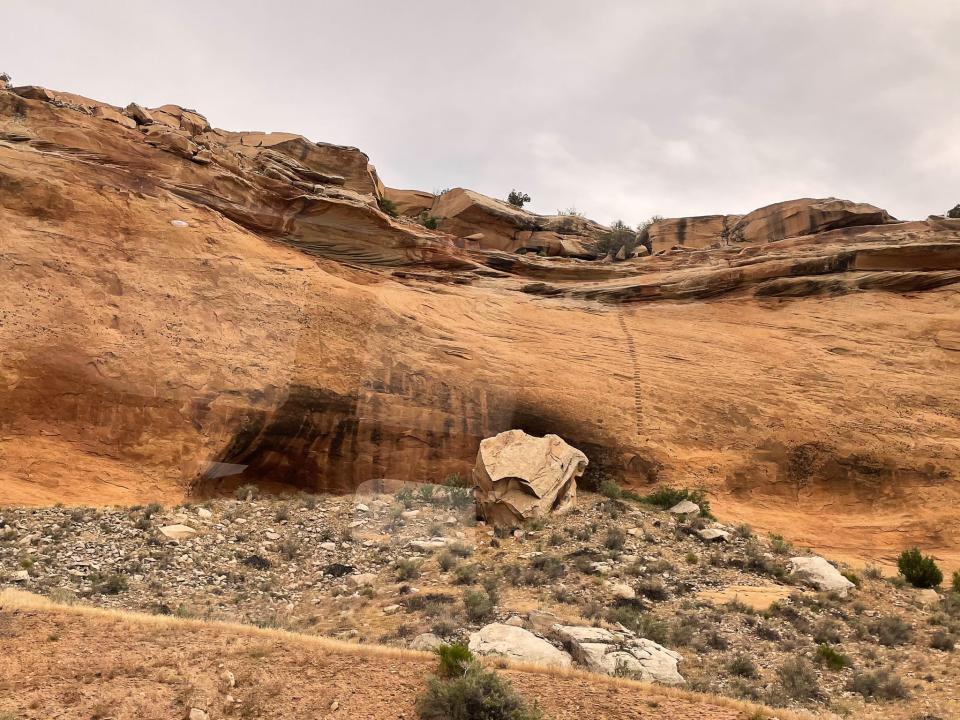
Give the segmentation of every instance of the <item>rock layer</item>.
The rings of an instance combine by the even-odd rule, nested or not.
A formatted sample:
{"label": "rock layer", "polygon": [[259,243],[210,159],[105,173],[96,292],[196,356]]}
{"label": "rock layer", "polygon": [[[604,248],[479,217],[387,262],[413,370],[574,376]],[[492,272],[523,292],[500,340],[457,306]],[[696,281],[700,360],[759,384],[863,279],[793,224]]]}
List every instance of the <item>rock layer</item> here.
{"label": "rock layer", "polygon": [[[959,557],[958,548],[960,355],[954,337],[960,337],[960,221],[940,219],[893,224],[869,207],[851,217],[884,223],[846,227],[851,216],[830,207],[782,216],[785,233],[818,231],[777,240],[676,251],[612,264],[467,247],[460,236],[379,211],[380,184],[360,151],[214,129],[200,113],[171,106],[146,109],[154,123],[118,123],[103,102],[39,88],[0,90],[0,371],[0,500],[9,503],[134,503],[229,491],[242,482],[342,491],[382,478],[438,481],[470,472],[481,440],[513,427],[535,435],[557,433],[591,458],[584,484],[609,476],[630,484],[699,482],[711,491],[715,512],[737,515],[843,558],[916,543],[945,558]],[[456,217],[475,211],[510,244],[524,232],[576,237],[589,221],[533,217],[472,199]],[[827,539],[818,531],[827,515],[834,530]],[[754,226],[776,226],[769,211]]]}

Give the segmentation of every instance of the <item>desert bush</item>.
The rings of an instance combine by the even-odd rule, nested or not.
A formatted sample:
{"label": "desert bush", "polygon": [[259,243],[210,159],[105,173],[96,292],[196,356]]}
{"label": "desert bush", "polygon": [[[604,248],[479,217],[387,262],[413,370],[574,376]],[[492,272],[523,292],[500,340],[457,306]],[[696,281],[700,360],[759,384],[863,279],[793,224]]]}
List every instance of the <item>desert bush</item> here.
{"label": "desert bush", "polygon": [[644,613],[637,607],[625,605],[617,607],[610,608],[606,615],[608,621],[612,623],[620,623],[640,636],[661,644],[667,643],[668,629],[666,624],[651,615]]}
{"label": "desert bush", "polygon": [[609,550],[621,550],[624,548],[626,541],[626,532],[620,528],[612,527],[607,531],[604,541],[604,547]]}
{"label": "desert bush", "polygon": [[474,584],[478,581],[480,574],[480,566],[474,563],[459,566],[456,570],[455,575],[455,583],[461,585],[470,585]]}
{"label": "desert bush", "polygon": [[493,613],[494,607],[494,603],[487,591],[482,589],[469,589],[464,592],[463,601],[466,612],[468,617],[471,621],[478,622],[485,620]]}
{"label": "desert bush", "polygon": [[776,672],[779,686],[788,697],[801,701],[812,699],[819,694],[819,684],[816,672],[812,665],[806,660],[800,657],[794,657],[788,659],[778,667]]}
{"label": "desert bush", "polygon": [[851,665],[850,658],[837,650],[829,642],[821,642],[818,646],[816,653],[817,662],[834,671],[838,671]]}
{"label": "desert bush", "polygon": [[731,658],[726,668],[730,674],[738,677],[749,678],[755,678],[759,675],[757,666],[753,660],[746,654],[740,653]]}
{"label": "desert bush", "polygon": [[448,550],[445,550],[437,556],[438,565],[442,571],[447,572],[457,566],[458,560],[456,556]]}
{"label": "desert bush", "polygon": [[426,690],[416,698],[415,708],[420,720],[540,720],[542,714],[536,706],[527,704],[508,681],[476,664],[471,664],[461,676],[449,680],[433,677],[428,680]]}
{"label": "desert bush", "polygon": [[873,621],[868,627],[870,631],[877,639],[880,644],[891,647],[901,645],[909,641],[912,634],[910,626],[901,618],[897,616],[884,616]]}
{"label": "desert bush", "polygon": [[418,562],[406,558],[398,559],[395,565],[396,575],[398,580],[403,581],[415,579],[420,576],[420,567]]}
{"label": "desert bush", "polygon": [[99,576],[95,575],[91,577],[93,588],[95,593],[103,595],[114,595],[128,590],[128,581],[124,575],[117,573],[112,573],[105,576]]}
{"label": "desert bush", "polygon": [[428,211],[424,210],[418,215],[417,219],[419,223],[428,229],[436,230],[437,229],[442,218],[437,216],[431,215]]}
{"label": "desert bush", "polygon": [[463,675],[475,660],[472,652],[463,643],[455,643],[451,644],[440,644],[434,651],[438,658],[439,667],[437,673],[441,677],[455,677]]}
{"label": "desert bush", "polygon": [[695,489],[662,487],[639,499],[644,503],[667,510],[685,499],[697,505],[700,509],[702,517],[709,518],[713,517],[710,510],[710,504],[703,489]]}
{"label": "desert bush", "polygon": [[563,562],[558,558],[552,555],[544,554],[533,558],[530,563],[530,567],[549,580],[556,580],[562,577],[565,573],[565,568]]}
{"label": "desert bush", "polygon": [[946,216],[952,219],[960,219],[960,203],[954,206],[954,207],[947,211]]}
{"label": "desert bush", "polygon": [[620,499],[623,495],[623,490],[615,480],[607,478],[601,482],[598,488],[598,492],[605,497],[611,499]]}
{"label": "desert bush", "polygon": [[640,580],[637,586],[637,590],[645,597],[651,600],[658,601],[663,601],[669,599],[669,592],[667,588],[661,580],[653,578]]}
{"label": "desert bush", "polygon": [[883,580],[883,573],[881,568],[877,566],[873,565],[867,565],[864,569],[864,576],[869,579],[874,580]]}
{"label": "desert bush", "polygon": [[395,202],[384,197],[380,197],[377,201],[379,209],[390,217],[397,217],[398,213]]}
{"label": "desert bush", "polygon": [[460,558],[465,558],[470,557],[473,553],[473,549],[464,543],[462,542],[455,542],[447,546],[448,551]]}
{"label": "desert bush", "polygon": [[776,534],[770,534],[770,547],[773,552],[780,555],[786,555],[792,553],[792,545],[780,535]]}
{"label": "desert bush", "polygon": [[930,641],[930,647],[934,649],[949,651],[953,651],[955,647],[955,642],[952,636],[942,629],[934,632]]}
{"label": "desert bush", "polygon": [[856,588],[860,588],[862,583],[859,575],[852,571],[848,570],[843,570],[840,574],[853,584]]}
{"label": "desert bush", "polygon": [[508,203],[518,208],[522,208],[527,203],[532,200],[528,194],[512,189],[507,198]]}
{"label": "desert bush", "polygon": [[902,699],[908,697],[909,693],[899,676],[893,674],[885,668],[870,672],[857,672],[851,679],[849,685],[850,690],[859,694],[869,701]]}
{"label": "desert bush", "polygon": [[954,593],[960,594],[960,570],[958,570],[953,572],[951,585]]}
{"label": "desert bush", "polygon": [[818,643],[822,644],[829,643],[837,643],[841,640],[839,624],[833,620],[824,618],[816,627],[814,633],[814,640]]}
{"label": "desert bush", "polygon": [[898,571],[910,585],[919,588],[930,588],[940,585],[943,579],[942,573],[932,557],[922,555],[918,548],[914,547],[901,553],[898,559]]}

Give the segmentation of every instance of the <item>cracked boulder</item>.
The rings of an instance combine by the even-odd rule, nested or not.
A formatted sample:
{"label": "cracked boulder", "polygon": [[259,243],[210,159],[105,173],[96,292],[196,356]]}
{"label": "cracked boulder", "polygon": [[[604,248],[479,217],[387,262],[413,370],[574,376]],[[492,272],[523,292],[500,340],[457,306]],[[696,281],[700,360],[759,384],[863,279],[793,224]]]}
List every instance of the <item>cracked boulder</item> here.
{"label": "cracked boulder", "polygon": [[638,637],[628,631],[615,632],[601,628],[582,626],[566,626],[557,624],[553,628],[570,650],[575,660],[593,672],[619,676],[626,676],[645,681],[671,685],[683,684],[685,680],[678,671],[678,666],[682,661],[682,656],[649,639]]}
{"label": "cracked boulder", "polygon": [[469,640],[469,650],[479,655],[499,655],[511,660],[566,668],[572,666],[572,660],[567,653],[555,647],[545,640],[522,628],[500,623],[492,623],[471,634]]}
{"label": "cracked boulder", "polygon": [[586,456],[556,435],[548,434],[543,437],[530,436],[521,430],[509,430],[481,441],[473,473],[478,516],[495,525],[511,527],[531,519],[572,509],[576,503],[576,481],[583,473],[588,463]]}

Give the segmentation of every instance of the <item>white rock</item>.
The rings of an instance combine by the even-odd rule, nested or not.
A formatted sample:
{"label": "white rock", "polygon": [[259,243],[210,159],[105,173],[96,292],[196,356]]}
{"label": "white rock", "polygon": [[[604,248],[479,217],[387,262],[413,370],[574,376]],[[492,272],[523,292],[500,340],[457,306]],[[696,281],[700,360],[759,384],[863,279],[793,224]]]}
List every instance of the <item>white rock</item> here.
{"label": "white rock", "polygon": [[677,670],[682,658],[679,654],[645,638],[638,638],[628,632],[615,633],[602,628],[557,625],[553,628],[572,650],[576,660],[592,671],[612,675],[627,673],[641,680],[671,685],[685,683],[684,679]]}
{"label": "white rock", "polygon": [[234,673],[230,670],[224,669],[220,674],[220,678],[225,688],[231,688],[235,687],[236,681]]}
{"label": "white rock", "polygon": [[212,518],[213,514],[210,510],[200,507],[197,511],[198,516],[203,519],[208,519]]}
{"label": "white rock", "polygon": [[629,600],[636,598],[636,593],[634,589],[625,583],[611,583],[610,588],[611,594],[616,598]]}
{"label": "white rock", "polygon": [[941,599],[939,593],[935,590],[931,588],[919,589],[915,590],[915,596],[919,603],[924,606],[930,607],[938,605]]}
{"label": "white rock", "polygon": [[265,533],[265,537],[269,540],[274,541],[279,539],[280,538],[280,534],[272,531],[269,531]]}
{"label": "white rock", "polygon": [[350,588],[357,588],[369,586],[373,586],[376,582],[377,576],[371,573],[360,573],[362,574],[349,575],[346,579],[346,585]]}
{"label": "white rock", "polygon": [[189,526],[181,524],[176,524],[174,525],[165,526],[160,528],[160,532],[165,536],[171,539],[178,540],[185,540],[193,538],[197,535],[197,530]]}
{"label": "white rock", "polygon": [[408,543],[408,546],[415,549],[426,552],[445,548],[447,544],[447,540],[437,539],[433,539],[429,540],[415,540]]}
{"label": "white rock", "polygon": [[207,712],[199,708],[191,708],[188,716],[188,720],[208,720],[209,716]]}
{"label": "white rock", "polygon": [[492,623],[469,635],[469,650],[480,655],[500,655],[512,660],[555,666],[563,668],[570,667],[572,663],[570,656],[527,630],[521,628],[499,623]]}
{"label": "white rock", "polygon": [[355,506],[355,510],[358,512],[369,512],[369,508],[366,504],[360,503],[359,503]]}
{"label": "white rock", "polygon": [[523,619],[520,616],[514,615],[506,620],[505,624],[515,627],[523,627],[524,623]]}
{"label": "white rock", "polygon": [[700,515],[700,509],[698,505],[688,500],[683,500],[678,503],[669,509],[669,513],[676,515],[682,515],[692,517],[696,517]]}
{"label": "white rock", "polygon": [[801,556],[790,559],[792,571],[822,591],[835,591],[844,597],[849,589],[854,587],[853,583],[846,578],[832,565],[825,559],[819,556]]}
{"label": "white rock", "polygon": [[319,544],[320,549],[321,548],[328,551],[335,551],[337,546],[334,542],[323,542]]}
{"label": "white rock", "polygon": [[443,644],[443,640],[438,636],[432,633],[424,633],[419,635],[412,640],[410,645],[411,649],[423,651],[432,651]]}
{"label": "white rock", "polygon": [[727,542],[731,539],[731,534],[724,530],[717,528],[706,528],[697,531],[697,534],[700,539],[706,542]]}
{"label": "white rock", "polygon": [[400,610],[401,606],[397,604],[393,604],[384,607],[382,611],[386,614],[393,614]]}
{"label": "white rock", "polygon": [[419,516],[420,512],[419,510],[408,510],[401,512],[401,518],[408,520],[415,519]]}
{"label": "white rock", "polygon": [[19,570],[13,572],[13,580],[16,582],[21,582],[28,581],[30,578],[29,572],[26,570]]}
{"label": "white rock", "polygon": [[[188,222],[180,220],[171,220],[170,225],[180,228],[186,227],[190,226]],[[192,710],[191,713],[191,720],[195,720],[192,717]]]}

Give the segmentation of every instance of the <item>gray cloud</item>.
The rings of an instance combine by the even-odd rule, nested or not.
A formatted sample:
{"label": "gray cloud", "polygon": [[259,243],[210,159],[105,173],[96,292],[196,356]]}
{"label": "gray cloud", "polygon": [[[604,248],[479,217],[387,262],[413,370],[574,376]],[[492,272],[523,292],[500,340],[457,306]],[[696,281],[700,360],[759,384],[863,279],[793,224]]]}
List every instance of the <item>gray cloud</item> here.
{"label": "gray cloud", "polygon": [[8,0],[2,10],[6,31],[0,65],[19,83],[40,84],[121,104],[134,100],[151,105],[174,102],[200,110],[218,127],[296,131],[313,139],[357,145],[369,153],[389,186],[428,189],[461,185],[502,197],[514,186],[534,196],[533,209],[545,212],[574,206],[601,221],[622,218],[632,224],[654,213],[669,216],[742,211],[789,197],[835,195],[882,205],[901,218],[924,217],[960,202],[960,6],[952,0],[806,0],[802,2],[771,0],[655,2],[592,0],[452,2],[435,0],[326,2],[166,2],[143,5],[106,1],[90,3]]}

